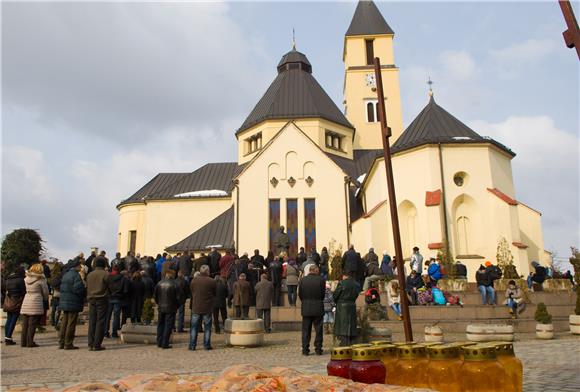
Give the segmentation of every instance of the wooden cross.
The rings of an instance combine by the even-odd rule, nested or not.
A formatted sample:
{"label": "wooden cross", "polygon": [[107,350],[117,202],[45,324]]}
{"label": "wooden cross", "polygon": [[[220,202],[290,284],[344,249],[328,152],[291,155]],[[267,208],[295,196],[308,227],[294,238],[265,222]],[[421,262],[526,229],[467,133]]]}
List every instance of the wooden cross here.
{"label": "wooden cross", "polygon": [[575,48],[580,61],[580,30],[572,8],[569,0],[559,0],[559,4],[561,9],[568,28],[567,30],[563,32],[563,36],[567,47],[570,48]]}

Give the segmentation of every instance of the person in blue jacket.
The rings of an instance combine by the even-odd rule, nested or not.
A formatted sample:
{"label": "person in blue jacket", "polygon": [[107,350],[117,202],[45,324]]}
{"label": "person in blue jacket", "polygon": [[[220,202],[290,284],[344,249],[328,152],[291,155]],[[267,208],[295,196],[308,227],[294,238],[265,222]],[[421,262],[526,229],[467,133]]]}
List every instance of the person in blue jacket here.
{"label": "person in blue jacket", "polygon": [[434,286],[436,285],[438,281],[442,278],[441,268],[439,264],[436,259],[431,259],[431,262],[428,268],[428,273],[430,280]]}

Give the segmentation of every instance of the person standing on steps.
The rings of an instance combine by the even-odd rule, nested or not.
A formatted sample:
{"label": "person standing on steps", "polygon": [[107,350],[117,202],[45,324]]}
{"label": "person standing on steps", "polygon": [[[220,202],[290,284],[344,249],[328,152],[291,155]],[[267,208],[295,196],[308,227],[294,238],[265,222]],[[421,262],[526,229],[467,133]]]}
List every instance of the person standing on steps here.
{"label": "person standing on steps", "polygon": [[251,288],[249,283],[246,279],[245,273],[241,273],[238,279],[233,286],[233,303],[235,310],[235,317],[240,319],[240,317],[244,320],[248,319],[249,315],[250,292]]}
{"label": "person standing on steps", "polygon": [[191,292],[191,307],[192,311],[190,327],[190,333],[189,350],[195,350],[197,343],[197,333],[199,325],[203,322],[203,331],[204,335],[203,342],[205,350],[212,350],[211,341],[211,330],[213,306],[216,298],[217,290],[217,282],[210,277],[210,269],[208,265],[201,265],[199,275],[193,279],[190,286]]}
{"label": "person standing on steps", "polygon": [[157,284],[154,291],[154,299],[158,309],[157,342],[157,347],[164,349],[168,349],[172,347],[169,343],[175,322],[176,313],[181,300],[181,291],[175,279],[175,271],[171,270],[167,270],[162,281]]}

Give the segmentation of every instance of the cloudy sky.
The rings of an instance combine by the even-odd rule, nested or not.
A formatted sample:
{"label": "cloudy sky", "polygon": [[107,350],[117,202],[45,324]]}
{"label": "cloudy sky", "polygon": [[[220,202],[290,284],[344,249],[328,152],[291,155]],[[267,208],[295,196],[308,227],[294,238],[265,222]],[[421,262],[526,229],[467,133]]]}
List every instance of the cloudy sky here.
{"label": "cloudy sky", "polygon": [[[292,27],[296,30],[297,48],[309,57],[316,78],[341,108],[343,76],[342,43],[356,4],[351,2],[154,3],[2,3],[2,236],[19,226],[40,229],[49,255],[65,259],[94,245],[114,252],[117,226],[116,203],[129,196],[158,172],[190,172],[207,162],[236,160],[235,132],[275,76],[275,65],[291,45]],[[427,102],[425,79],[430,74],[438,103],[483,135],[488,135],[511,147],[518,154],[513,163],[517,199],[543,212],[545,247],[567,258],[569,245],[579,245],[579,135],[578,60],[574,51],[565,48],[561,34],[566,26],[556,1],[538,3],[379,2],[378,6],[396,34],[395,60],[400,69],[404,122],[406,127]]]}

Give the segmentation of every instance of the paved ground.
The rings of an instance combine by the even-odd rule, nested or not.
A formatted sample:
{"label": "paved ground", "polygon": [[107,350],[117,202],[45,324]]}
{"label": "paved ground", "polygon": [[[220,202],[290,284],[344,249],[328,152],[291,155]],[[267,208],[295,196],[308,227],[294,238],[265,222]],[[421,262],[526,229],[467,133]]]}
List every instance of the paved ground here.
{"label": "paved ground", "polygon": [[[2,345],[1,380],[2,390],[19,385],[47,386],[56,389],[81,381],[90,380],[113,381],[128,374],[164,371],[178,373],[216,373],[230,365],[242,363],[252,363],[262,366],[287,366],[310,373],[324,373],[329,355],[302,357],[300,349],[300,332],[281,332],[267,335],[267,346],[260,348],[246,349],[225,347],[223,335],[213,335],[213,351],[187,351],[187,334],[176,335],[172,350],[162,350],[152,346],[125,345],[116,340],[105,340],[106,352],[89,352],[87,348],[86,327],[79,326],[80,336],[75,343],[82,348],[76,351],[58,350],[55,331],[37,335],[37,342],[41,347],[32,349]],[[524,363],[524,391],[577,391],[580,384],[580,338],[563,334],[553,341],[523,340],[515,343],[516,352]],[[332,343],[327,334],[325,341],[326,353]],[[463,340],[464,336],[449,336],[450,340]],[[395,336],[395,341],[403,339],[399,336]]]}

